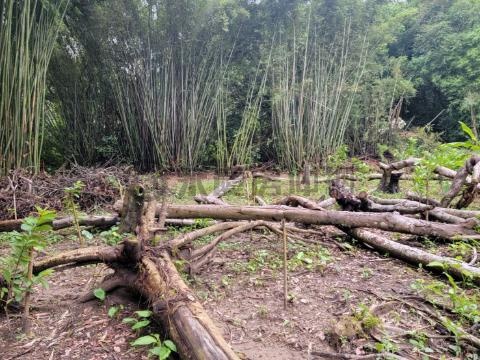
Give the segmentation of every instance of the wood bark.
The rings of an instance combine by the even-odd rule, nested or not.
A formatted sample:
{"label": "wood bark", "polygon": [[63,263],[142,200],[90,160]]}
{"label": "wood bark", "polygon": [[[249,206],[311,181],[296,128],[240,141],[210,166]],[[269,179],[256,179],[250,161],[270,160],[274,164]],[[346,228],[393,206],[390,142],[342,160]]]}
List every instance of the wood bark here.
{"label": "wood bark", "polygon": [[432,205],[436,207],[441,207],[441,203],[438,201],[434,199],[422,197],[416,194],[408,191],[406,195],[408,200],[416,201],[422,203],[429,205]]}
{"label": "wood bark", "polygon": [[123,202],[122,215],[123,213],[121,224],[120,222],[119,231],[121,233],[134,233],[142,215],[145,198],[145,192],[144,187],[138,184],[134,184],[129,187],[126,192]]}
{"label": "wood bark", "polygon": [[399,181],[403,174],[400,170],[405,168],[414,166],[418,161],[418,159],[414,158],[407,159],[389,164],[378,163],[383,173],[379,188],[379,190],[388,193],[398,193],[400,188],[399,185]]}
{"label": "wood bark", "polygon": [[322,208],[325,209],[332,207],[336,204],[336,199],[332,198],[328,198],[328,199],[323,200],[319,202],[318,203],[317,205]]}
{"label": "wood bark", "polygon": [[234,187],[240,184],[243,180],[243,172],[242,174],[234,178],[223,182],[209,194],[208,195],[209,197],[220,198],[224,195],[230,190]]}
{"label": "wood bark", "polygon": [[456,205],[457,210],[458,209],[465,207],[471,204],[477,194],[480,190],[479,180],[480,174],[480,156],[472,156],[459,171],[456,172],[447,168],[441,167],[437,167],[434,171],[452,179],[452,184],[450,189],[441,200],[442,207],[449,207],[454,198],[458,195],[465,184],[469,185],[464,191],[459,201]]}
{"label": "wood bark", "polygon": [[199,359],[238,360],[238,357],[223,337],[193,293],[183,281],[168,253],[165,249],[154,258],[143,256],[138,264],[137,280],[134,287],[150,302],[153,311],[161,320],[163,326],[168,332],[170,337],[175,343],[182,359]]}

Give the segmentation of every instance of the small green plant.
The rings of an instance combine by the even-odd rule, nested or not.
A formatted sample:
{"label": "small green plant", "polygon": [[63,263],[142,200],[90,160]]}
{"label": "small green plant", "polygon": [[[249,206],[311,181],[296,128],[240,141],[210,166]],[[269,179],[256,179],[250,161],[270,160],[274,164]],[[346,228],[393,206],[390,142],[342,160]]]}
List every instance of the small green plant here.
{"label": "small green plant", "polygon": [[148,310],[141,310],[135,312],[136,317],[128,317],[123,319],[122,321],[123,323],[131,325],[131,329],[137,331],[148,326],[149,325],[151,321],[149,319],[152,314],[152,312]]}
{"label": "small green plant", "polygon": [[161,341],[159,334],[151,334],[140,337],[131,343],[132,346],[151,346],[151,349],[149,350],[149,354],[157,356],[159,360],[163,360],[168,359],[172,352],[177,352],[176,346],[171,340],[167,340]]}
{"label": "small green plant", "polygon": [[375,350],[380,353],[394,353],[398,352],[399,348],[398,347],[391,339],[385,338],[375,344]]}
{"label": "small green plant", "polygon": [[428,337],[425,333],[421,332],[411,332],[413,333],[409,334],[410,340],[409,338],[409,343],[414,346],[414,348],[423,353],[432,353],[435,351],[429,347],[428,346]]}
{"label": "small green plant", "polygon": [[98,288],[94,290],[93,293],[96,298],[103,302],[104,301],[106,297],[106,293],[104,289],[100,288]]}
{"label": "small green plant", "polygon": [[121,242],[123,238],[122,234],[121,234],[117,231],[119,230],[118,226],[113,226],[108,230],[104,231],[99,234],[100,237],[107,245],[114,246]]}
{"label": "small green plant", "polygon": [[51,224],[56,215],[55,211],[37,208],[38,216],[30,216],[25,219],[21,226],[22,232],[13,232],[9,233],[8,240],[10,247],[10,254],[0,259],[0,273],[6,283],[5,287],[0,288],[0,300],[4,303],[5,311],[12,301],[23,302],[25,310],[24,329],[28,336],[29,333],[29,325],[28,318],[30,293],[34,285],[40,284],[46,288],[48,285],[45,278],[54,272],[50,268],[35,275],[32,270],[34,257],[36,251],[43,251],[47,245],[49,237],[45,234],[51,230]]}
{"label": "small green plant", "polygon": [[260,305],[258,309],[257,313],[260,318],[267,318],[268,314],[269,314],[269,310],[268,310],[267,306],[263,305]]}
{"label": "small green plant", "polygon": [[366,267],[362,269],[362,277],[365,281],[366,280],[372,277],[373,275],[373,270],[367,267]]}
{"label": "small green plant", "polygon": [[[159,334],[153,333],[139,337],[132,342],[131,341],[131,346],[150,346],[149,354],[154,356],[161,360],[168,359],[172,352],[177,352],[176,345],[170,340],[161,341]],[[138,333],[140,330],[145,328],[151,323],[150,318],[153,313],[149,310],[140,310],[135,312],[135,317],[127,317],[122,320],[123,323],[131,325],[131,329]],[[115,317],[119,310],[118,307],[111,307],[109,310],[109,317]]]}
{"label": "small green plant", "polygon": [[449,284],[437,281],[428,282],[418,279],[410,286],[419,293],[423,295],[433,303],[450,303],[452,308],[452,312],[458,314],[461,321],[466,321],[472,324],[480,323],[480,309],[479,305],[480,299],[480,293],[476,290],[471,290],[467,291],[460,288],[454,280],[449,274],[444,274],[448,278]]}
{"label": "small green plant", "polygon": [[344,144],[340,146],[339,146],[335,152],[329,156],[328,157],[327,163],[327,167],[331,173],[335,173],[345,162],[347,160],[348,154],[348,146]]}
{"label": "small green plant", "polygon": [[84,243],[84,238],[81,231],[79,221],[79,207],[77,202],[83,189],[86,185],[81,181],[76,181],[72,187],[68,187],[64,189],[65,196],[64,199],[64,204],[67,209],[72,213],[74,224],[80,244],[83,245]]}
{"label": "small green plant", "polygon": [[124,307],[123,305],[113,305],[112,307],[111,305],[108,311],[108,316],[111,318],[115,318]]}
{"label": "small green plant", "polygon": [[366,163],[362,161],[357,158],[353,158],[352,157],[351,162],[355,170],[355,175],[359,181],[361,189],[363,189],[367,187],[366,185],[368,181],[368,176],[371,172],[370,168]]}
{"label": "small green plant", "polygon": [[363,329],[367,332],[378,327],[381,323],[381,319],[370,311],[370,309],[366,305],[362,303],[358,307],[353,314],[353,318],[361,324]]}

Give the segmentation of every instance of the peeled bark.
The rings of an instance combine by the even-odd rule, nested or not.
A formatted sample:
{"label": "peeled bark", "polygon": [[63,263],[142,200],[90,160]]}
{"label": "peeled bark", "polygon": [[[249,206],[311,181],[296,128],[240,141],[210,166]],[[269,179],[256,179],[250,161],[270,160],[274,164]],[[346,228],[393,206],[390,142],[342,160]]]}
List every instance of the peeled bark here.
{"label": "peeled bark", "polygon": [[[427,252],[413,247],[398,243],[378,234],[362,228],[350,229],[341,228],[343,230],[356,239],[370,246],[383,253],[387,253],[391,256],[416,265],[420,264],[429,270],[444,271],[459,279],[463,280],[468,274],[476,284],[480,284],[480,269],[454,259],[433,254]],[[434,262],[444,264],[444,268],[433,267],[427,266]]]}

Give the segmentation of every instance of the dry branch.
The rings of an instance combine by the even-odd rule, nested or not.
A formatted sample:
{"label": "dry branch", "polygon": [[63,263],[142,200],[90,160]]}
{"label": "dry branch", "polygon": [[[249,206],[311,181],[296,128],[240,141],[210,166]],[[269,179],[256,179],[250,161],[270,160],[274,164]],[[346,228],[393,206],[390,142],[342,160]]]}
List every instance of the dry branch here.
{"label": "dry branch", "polygon": [[208,195],[209,197],[220,198],[224,195],[230,190],[234,187],[240,184],[243,180],[243,175],[241,175],[233,179],[227,180],[222,183]]}
{"label": "dry branch", "polygon": [[[116,214],[111,216],[88,216],[80,217],[78,220],[80,226],[88,226],[104,228],[110,227],[118,223],[119,218]],[[24,219],[19,219],[15,220],[6,220],[0,221],[0,232],[6,232],[10,231],[19,230]],[[50,224],[54,230],[58,230],[69,227],[74,226],[74,217],[67,217],[55,220]]]}
{"label": "dry branch", "polygon": [[197,203],[202,204],[221,205],[228,205],[227,203],[217,197],[212,196],[208,195],[195,195],[194,199]]}
{"label": "dry branch", "polygon": [[[363,228],[347,229],[343,227],[343,230],[356,239],[370,246],[383,253],[387,253],[394,257],[416,265],[420,264],[428,269],[444,271],[461,280],[470,276],[476,284],[480,284],[480,269],[454,259],[437,255],[390,240],[383,236]],[[433,267],[426,266],[435,262],[443,264],[443,268]]]}
{"label": "dry branch", "polygon": [[313,201],[303,197],[295,195],[290,195],[277,202],[275,205],[281,205],[293,207],[297,207],[300,206],[308,209],[321,211],[324,210],[323,208]]}
{"label": "dry branch", "polygon": [[397,212],[401,214],[416,214],[431,210],[433,206],[407,200],[399,201],[391,201],[388,199],[381,199],[373,197],[369,197],[364,191],[355,196],[348,188],[344,186],[340,180],[334,180],[330,187],[330,194],[337,202],[343,210],[350,211],[376,212],[380,213],[385,212]]}

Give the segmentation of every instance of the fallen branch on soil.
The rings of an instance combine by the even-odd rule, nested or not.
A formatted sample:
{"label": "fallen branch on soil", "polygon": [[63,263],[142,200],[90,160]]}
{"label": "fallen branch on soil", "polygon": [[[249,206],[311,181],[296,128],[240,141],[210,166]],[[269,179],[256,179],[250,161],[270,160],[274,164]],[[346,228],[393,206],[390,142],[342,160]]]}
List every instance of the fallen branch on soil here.
{"label": "fallen branch on soil", "polygon": [[480,269],[454,259],[429,253],[425,251],[390,240],[383,236],[363,228],[349,229],[341,226],[341,229],[356,239],[366,244],[383,253],[386,253],[393,257],[400,259],[415,265],[422,265],[428,269],[447,272],[456,278],[462,280],[469,278],[477,284],[480,284]]}
{"label": "fallen branch on soil", "polygon": [[193,274],[198,273],[200,269],[210,261],[213,257],[215,253],[217,248],[216,248],[219,243],[235,235],[252,229],[260,226],[264,226],[267,224],[263,221],[256,221],[252,222],[244,223],[229,230],[217,237],[209,243],[198,249],[193,250],[189,255],[188,261],[190,262],[190,273]]}
{"label": "fallen branch on soil", "polygon": [[[116,214],[111,216],[86,216],[78,218],[78,222],[80,226],[89,226],[103,228],[107,228],[112,226],[118,223],[120,219]],[[6,220],[0,221],[0,232],[6,232],[10,231],[19,230],[24,219],[19,219],[15,220]],[[74,217],[67,217],[55,220],[51,224],[53,230],[59,230],[65,228],[74,226]]]}

